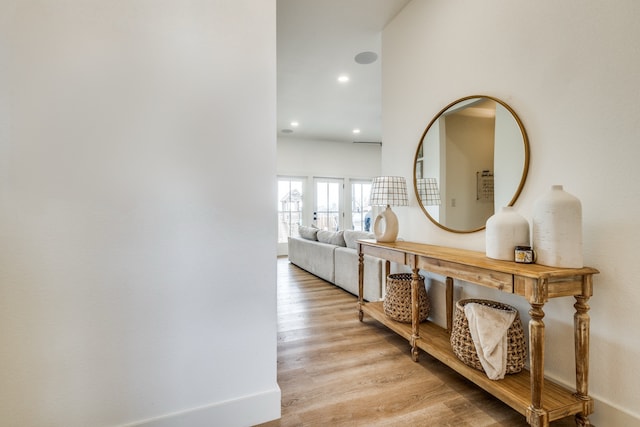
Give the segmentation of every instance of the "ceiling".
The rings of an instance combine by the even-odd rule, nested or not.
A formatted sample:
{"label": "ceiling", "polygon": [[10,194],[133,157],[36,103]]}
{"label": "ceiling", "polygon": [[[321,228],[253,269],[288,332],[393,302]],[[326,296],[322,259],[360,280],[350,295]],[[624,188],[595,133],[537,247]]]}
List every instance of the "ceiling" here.
{"label": "ceiling", "polygon": [[[348,142],[381,142],[381,30],[411,0],[277,0],[277,94],[278,100],[277,115],[278,137]],[[355,56],[363,52],[373,52],[378,56],[374,63],[364,64],[356,62]],[[350,80],[345,83],[338,83],[339,75],[347,75]],[[354,129],[361,129],[359,134],[352,133]]]}

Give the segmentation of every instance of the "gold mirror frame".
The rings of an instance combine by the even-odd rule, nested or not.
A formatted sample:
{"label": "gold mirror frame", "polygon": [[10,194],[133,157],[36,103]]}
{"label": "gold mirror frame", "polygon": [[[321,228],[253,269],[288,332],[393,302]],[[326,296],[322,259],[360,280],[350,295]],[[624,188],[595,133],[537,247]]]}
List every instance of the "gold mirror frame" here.
{"label": "gold mirror frame", "polygon": [[[445,230],[456,233],[471,233],[484,230],[487,218],[482,226],[470,229],[459,229],[453,228],[442,223],[431,216],[424,205],[418,190],[417,181],[418,180],[417,171],[418,161],[422,161],[423,145],[427,134],[434,124],[438,123],[441,117],[459,104],[470,103],[473,99],[484,100],[491,100],[505,108],[511,115],[518,127],[521,133],[523,146],[523,153],[524,157],[521,177],[516,190],[508,204],[505,206],[513,206],[520,194],[525,183],[528,172],[530,156],[530,151],[528,137],[525,129],[520,119],[513,109],[507,104],[501,100],[491,96],[483,95],[472,95],[455,100],[443,108],[431,121],[426,128],[421,137],[414,158],[413,182],[414,186],[414,192],[419,205],[426,216],[437,226]],[[494,204],[493,211],[497,209]],[[424,177],[421,174],[420,178]]]}

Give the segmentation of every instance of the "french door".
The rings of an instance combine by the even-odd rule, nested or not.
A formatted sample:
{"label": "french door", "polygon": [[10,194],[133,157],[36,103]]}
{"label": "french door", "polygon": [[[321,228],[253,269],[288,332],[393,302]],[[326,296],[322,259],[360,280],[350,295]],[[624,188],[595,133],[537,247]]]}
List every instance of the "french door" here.
{"label": "french door", "polygon": [[326,230],[335,231],[344,229],[344,209],[343,194],[344,184],[342,179],[322,178],[318,178],[314,179],[315,187],[314,223],[318,228]]}

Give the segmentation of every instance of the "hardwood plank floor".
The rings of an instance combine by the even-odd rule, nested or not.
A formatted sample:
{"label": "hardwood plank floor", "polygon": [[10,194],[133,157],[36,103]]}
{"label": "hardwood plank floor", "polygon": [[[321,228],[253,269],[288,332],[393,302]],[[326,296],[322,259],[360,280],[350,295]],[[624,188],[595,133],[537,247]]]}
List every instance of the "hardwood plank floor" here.
{"label": "hardwood plank floor", "polygon": [[[287,258],[278,258],[278,380],[282,393],[282,418],[260,426],[262,427],[317,426],[396,426],[509,427],[527,426],[524,417],[422,351],[418,363],[411,361],[409,343],[365,315],[364,322],[358,322],[356,297],[324,281],[289,263]],[[572,416],[552,423],[553,427],[575,426]]]}

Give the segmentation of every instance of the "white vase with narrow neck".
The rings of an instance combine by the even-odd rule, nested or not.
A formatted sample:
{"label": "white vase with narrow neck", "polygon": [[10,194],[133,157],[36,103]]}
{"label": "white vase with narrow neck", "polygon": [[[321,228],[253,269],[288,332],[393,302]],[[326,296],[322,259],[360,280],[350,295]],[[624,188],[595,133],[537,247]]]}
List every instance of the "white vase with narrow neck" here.
{"label": "white vase with narrow neck", "polygon": [[486,253],[487,257],[501,260],[514,261],[515,257],[515,246],[530,246],[530,226],[528,221],[511,207],[502,207],[499,211],[488,219],[486,225]]}
{"label": "white vase with narrow neck", "polygon": [[537,200],[534,206],[534,211],[532,223],[533,229],[533,246],[536,253],[537,263],[555,267],[578,268],[583,267],[582,241],[582,209],[580,200],[574,196],[564,191],[562,185],[553,185],[550,191]]}

